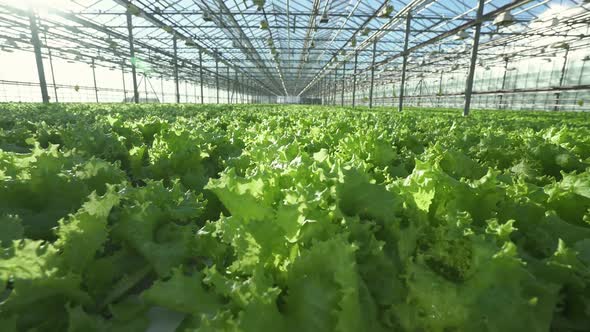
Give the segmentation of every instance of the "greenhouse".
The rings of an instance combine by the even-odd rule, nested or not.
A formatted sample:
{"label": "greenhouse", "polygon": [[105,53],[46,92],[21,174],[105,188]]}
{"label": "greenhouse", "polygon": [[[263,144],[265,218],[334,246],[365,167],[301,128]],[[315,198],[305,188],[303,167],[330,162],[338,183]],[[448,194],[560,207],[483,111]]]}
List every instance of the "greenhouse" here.
{"label": "greenhouse", "polygon": [[[447,107],[468,108],[542,110],[589,110],[590,86],[588,1],[407,1],[206,1],[135,1],[3,0],[1,4],[0,57],[3,67],[0,78],[0,101],[124,102],[235,103],[276,103],[289,96],[289,102],[340,105]],[[45,4],[31,13],[27,5]]]}
{"label": "greenhouse", "polygon": [[255,332],[275,331],[302,332],[590,332],[590,0],[0,0],[0,332],[41,331],[201,332],[210,331]]}

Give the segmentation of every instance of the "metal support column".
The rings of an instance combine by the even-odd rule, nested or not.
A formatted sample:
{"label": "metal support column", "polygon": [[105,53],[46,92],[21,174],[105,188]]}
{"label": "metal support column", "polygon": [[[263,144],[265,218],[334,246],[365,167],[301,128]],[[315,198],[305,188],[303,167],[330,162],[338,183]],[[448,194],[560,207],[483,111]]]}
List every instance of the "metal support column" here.
{"label": "metal support column", "polygon": [[326,76],[325,83],[325,92],[324,92],[326,99],[326,105],[330,105],[331,101],[331,89],[329,76]]}
{"label": "metal support column", "polygon": [[322,100],[322,105],[324,105],[326,104],[324,100],[324,81],[322,78],[319,83],[318,82],[320,93],[320,97]]}
{"label": "metal support column", "polygon": [[164,80],[162,75],[161,78],[161,103],[164,103],[165,98],[164,89]]}
{"label": "metal support column", "polygon": [[97,85],[96,81],[95,64],[95,60],[93,57],[91,60],[91,65],[92,69],[94,86],[96,100],[97,104],[99,102]]}
{"label": "metal support column", "polygon": [[241,79],[241,75],[238,74],[236,77],[236,86],[237,90],[236,97],[236,103],[241,103],[242,99],[241,93],[242,93]]}
{"label": "metal support column", "polygon": [[443,74],[444,72],[441,68],[440,73],[439,84],[438,88],[437,97],[437,107],[440,107],[441,105],[441,98],[443,93],[442,92]]}
{"label": "metal support column", "polygon": [[52,81],[54,89],[55,101],[55,102],[59,102],[58,98],[56,80],[55,82],[55,77],[53,64],[51,48],[48,45],[46,34],[44,34],[45,46],[47,47],[49,60],[51,74],[52,76]]}
{"label": "metal support column", "polygon": [[342,81],[341,98],[341,106],[344,106],[344,96],[345,84],[346,66],[346,62],[343,63],[342,77]]}
{"label": "metal support column", "polygon": [[357,68],[358,52],[355,52],[354,65],[353,77],[352,104],[353,109],[355,106],[356,89],[357,73]]}
{"label": "metal support column", "polygon": [[409,37],[411,32],[410,28],[411,22],[411,15],[409,12],[406,18],[405,34],[404,41],[404,47],[402,63],[402,74],[400,86],[399,101],[398,106],[398,110],[400,113],[403,109],[403,104],[404,92],[406,76],[407,63],[408,55],[408,47]]}
{"label": "metal support column", "polygon": [[235,97],[235,102],[236,104],[240,103],[240,93],[241,89],[240,82],[240,77],[238,73],[236,72],[234,77]]}
{"label": "metal support column", "polygon": [[243,75],[240,75],[240,81],[239,79],[240,85],[239,84],[240,95],[240,99],[241,103],[244,103],[244,94]]}
{"label": "metal support column", "polygon": [[[503,76],[501,90],[504,91],[505,87],[508,69],[509,57],[505,57],[504,59],[505,61],[504,71]],[[499,109],[503,109],[503,101],[504,93],[500,94],[498,107]]]}
{"label": "metal support column", "polygon": [[227,70],[227,80],[226,78],[227,86],[227,102],[229,105],[230,101],[230,95],[231,91],[230,86],[231,86],[230,81],[230,69],[228,65]]}
{"label": "metal support column", "polygon": [[329,97],[328,93],[329,89],[328,82],[328,77],[325,77],[323,81],[323,85],[322,94],[324,97],[324,103],[325,105],[329,105]]}
{"label": "metal support column", "polygon": [[327,75],[324,81],[324,93],[326,101],[326,105],[329,105],[330,103],[330,93],[329,78]]}
{"label": "metal support column", "polygon": [[127,96],[126,85],[125,78],[124,63],[122,63],[121,66],[122,80],[123,86],[124,98],[124,102],[127,102]]}
{"label": "metal support column", "polygon": [[483,10],[484,8],[485,0],[479,0],[477,9],[476,18],[476,23],[475,27],[473,44],[470,62],[470,65],[466,83],[465,96],[465,103],[463,112],[463,116],[469,115],[471,104],[473,85],[474,75],[476,67],[477,55],[479,46],[479,42],[481,30]]}
{"label": "metal support column", "polygon": [[219,104],[219,71],[218,60],[217,57],[215,62],[216,66],[216,103]]}
{"label": "metal support column", "polygon": [[[564,79],[567,66],[569,50],[569,45],[568,45],[565,52],[563,65],[561,69],[559,85],[560,88],[563,84]],[[555,92],[555,100],[554,111],[558,111],[559,109],[561,92],[557,92],[556,94]]]}
{"label": "metal support column", "polygon": [[240,74],[239,83],[240,98],[240,103],[246,103],[246,87],[244,83],[244,78],[243,74]]}
{"label": "metal support column", "polygon": [[327,75],[325,80],[324,78],[324,95],[326,99],[326,105],[330,105],[330,80],[328,76]]}
{"label": "metal support column", "polygon": [[236,102],[237,103],[238,88],[238,76],[237,71],[234,71],[234,94]]}
{"label": "metal support column", "polygon": [[202,52],[199,48],[199,67],[200,85],[200,90],[201,100],[201,104],[204,104],[204,96],[203,79],[203,75],[202,56]]}
{"label": "metal support column", "polygon": [[35,14],[31,8],[29,11],[29,20],[31,32],[32,39],[37,67],[42,98],[43,103],[49,103],[49,95],[48,93],[45,75],[42,56],[41,49],[41,43],[39,37],[38,31],[38,27]]}
{"label": "metal support column", "polygon": [[325,105],[329,105],[329,81],[327,75],[324,80],[324,84],[323,93],[325,101]]}
{"label": "metal support column", "polygon": [[132,71],[133,93],[134,99],[134,103],[139,103],[139,96],[137,79],[135,61],[135,53],[134,46],[133,29],[132,18],[131,14],[128,10],[126,13],[127,22],[128,36],[130,51],[131,60],[130,58]]}
{"label": "metal support column", "polygon": [[173,39],[173,49],[174,61],[173,59],[174,67],[174,75],[175,85],[176,103],[180,103],[180,95],[178,66],[177,45],[177,39],[176,34],[174,34]]}
{"label": "metal support column", "polygon": [[333,83],[332,100],[332,105],[336,105],[337,85],[337,69],[335,69],[334,72]]}
{"label": "metal support column", "polygon": [[369,102],[369,108],[373,108],[373,100],[374,80],[375,63],[376,51],[377,42],[376,39],[373,42],[372,62],[371,67],[371,79],[370,83]]}
{"label": "metal support column", "polygon": [[422,97],[423,89],[424,79],[420,79],[420,81],[418,83],[418,90],[419,88],[418,97],[417,106],[420,107],[422,102]]}
{"label": "metal support column", "polygon": [[145,101],[147,104],[148,100],[148,86],[147,88],[148,83],[148,79],[146,74],[144,72],[144,85]]}

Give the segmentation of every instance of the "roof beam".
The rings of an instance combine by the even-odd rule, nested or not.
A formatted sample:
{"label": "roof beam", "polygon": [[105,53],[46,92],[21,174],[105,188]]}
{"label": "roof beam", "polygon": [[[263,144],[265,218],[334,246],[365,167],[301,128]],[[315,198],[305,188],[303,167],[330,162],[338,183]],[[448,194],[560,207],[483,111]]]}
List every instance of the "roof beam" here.
{"label": "roof beam", "polygon": [[[139,16],[148,21],[152,23],[157,27],[163,27],[170,26],[154,16],[153,14],[149,13],[142,9],[137,7],[127,0],[112,0],[126,8],[131,6],[135,6],[139,11]],[[244,72],[239,65],[235,65],[229,60],[221,56],[216,52],[205,47],[195,42],[195,47],[200,50],[204,54],[208,55],[230,67],[232,67],[237,71],[242,72],[248,76],[250,76],[250,73]],[[178,39],[187,40],[191,40],[191,38],[178,31],[177,29],[172,28],[171,34],[176,35]],[[269,86],[263,81],[258,81],[258,83],[271,93],[276,94],[273,88]]]}

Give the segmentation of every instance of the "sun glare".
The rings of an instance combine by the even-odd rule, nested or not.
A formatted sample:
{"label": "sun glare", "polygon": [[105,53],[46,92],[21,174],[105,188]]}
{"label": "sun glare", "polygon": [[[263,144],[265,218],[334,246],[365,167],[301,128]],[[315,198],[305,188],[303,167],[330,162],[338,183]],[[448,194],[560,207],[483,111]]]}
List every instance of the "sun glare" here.
{"label": "sun glare", "polygon": [[65,10],[69,10],[75,7],[75,4],[70,0],[0,0],[0,4],[5,4],[14,7],[24,9],[32,8],[37,11],[44,12],[52,9]]}

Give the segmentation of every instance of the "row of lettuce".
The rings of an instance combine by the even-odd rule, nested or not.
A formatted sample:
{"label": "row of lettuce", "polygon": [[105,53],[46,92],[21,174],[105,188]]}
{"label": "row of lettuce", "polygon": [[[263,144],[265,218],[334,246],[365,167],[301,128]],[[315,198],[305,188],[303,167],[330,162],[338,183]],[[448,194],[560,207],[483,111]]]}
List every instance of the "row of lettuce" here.
{"label": "row of lettuce", "polygon": [[146,331],[155,306],[182,316],[179,331],[585,331],[590,324],[590,119],[589,114],[480,112],[464,119],[456,111],[413,110],[400,114],[384,109],[375,111],[311,107],[259,106],[160,106],[0,104],[0,258],[0,331]]}

